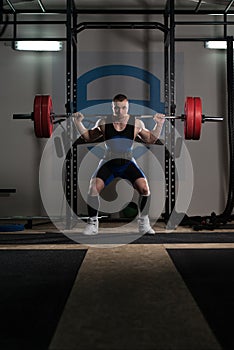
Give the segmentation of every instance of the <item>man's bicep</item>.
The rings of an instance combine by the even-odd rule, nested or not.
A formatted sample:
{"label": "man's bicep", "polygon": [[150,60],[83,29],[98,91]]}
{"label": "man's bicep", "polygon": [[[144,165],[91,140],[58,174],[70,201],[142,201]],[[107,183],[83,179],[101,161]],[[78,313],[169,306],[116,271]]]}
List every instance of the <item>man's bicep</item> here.
{"label": "man's bicep", "polygon": [[100,128],[98,127],[93,128],[95,129],[90,129],[89,131],[89,135],[90,139],[95,140],[101,137],[103,134]]}
{"label": "man's bicep", "polygon": [[145,125],[143,121],[139,119],[136,118],[135,125],[135,126],[138,130],[138,134],[142,129],[145,129]]}
{"label": "man's bicep", "polygon": [[142,139],[148,138],[150,133],[149,130],[145,129],[141,129],[138,134]]}
{"label": "man's bicep", "polygon": [[145,126],[145,125],[143,121],[138,119],[136,122],[136,127],[138,131],[137,134],[143,139],[148,139],[150,132]]}
{"label": "man's bicep", "polygon": [[139,135],[144,142],[149,143],[154,143],[156,139],[154,135],[147,129],[143,129],[139,132],[138,136]]}

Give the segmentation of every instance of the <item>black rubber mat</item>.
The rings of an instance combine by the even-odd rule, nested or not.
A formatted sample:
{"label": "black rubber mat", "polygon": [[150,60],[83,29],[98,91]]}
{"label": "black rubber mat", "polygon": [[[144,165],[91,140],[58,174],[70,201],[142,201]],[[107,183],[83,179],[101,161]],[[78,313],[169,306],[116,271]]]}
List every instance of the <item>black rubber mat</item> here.
{"label": "black rubber mat", "polygon": [[10,244],[17,245],[25,245],[30,244],[28,245],[47,244],[74,244],[77,243],[67,237],[61,233],[32,233],[34,234],[28,233],[23,233],[25,234],[19,233],[15,234],[7,233],[8,234],[3,233],[5,234],[0,234],[0,245],[12,245]]}
{"label": "black rubber mat", "polygon": [[234,243],[234,233],[230,232],[224,232],[182,233],[158,233],[154,235],[145,235],[139,238],[137,233],[130,233],[126,234],[116,233],[107,233],[94,236],[85,236],[81,234],[74,234],[74,241],[72,238],[73,234],[69,235],[69,237],[61,233],[56,233],[49,232],[45,233],[36,233],[32,234],[28,233],[0,234],[0,245],[17,245],[28,244],[32,245],[37,244],[69,244],[86,243],[97,244],[102,243],[111,244],[116,242],[125,244],[129,243],[138,244],[152,244],[181,243]]}
{"label": "black rubber mat", "polygon": [[234,243],[234,233],[226,232],[218,232],[216,233],[212,232],[200,233],[194,232],[196,233],[161,233],[153,235],[145,235],[138,239],[132,243],[139,244],[151,244],[182,243]]}
{"label": "black rubber mat", "polygon": [[224,350],[234,350],[233,324],[234,304],[234,249],[167,249],[168,253],[201,310],[209,325]]}
{"label": "black rubber mat", "polygon": [[1,283],[0,294],[0,308],[1,312],[0,323],[0,348],[3,350],[47,350],[68,297],[79,269],[86,254],[86,250],[2,250],[0,256],[0,279]]}

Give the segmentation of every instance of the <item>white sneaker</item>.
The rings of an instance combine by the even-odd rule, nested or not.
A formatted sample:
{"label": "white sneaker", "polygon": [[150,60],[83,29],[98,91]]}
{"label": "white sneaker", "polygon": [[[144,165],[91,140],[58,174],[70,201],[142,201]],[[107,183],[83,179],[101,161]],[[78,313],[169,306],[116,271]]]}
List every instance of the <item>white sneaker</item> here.
{"label": "white sneaker", "polygon": [[149,217],[147,216],[142,216],[144,217],[139,217],[138,220],[138,229],[140,234],[149,234],[154,235],[155,233],[155,232],[150,225]]}
{"label": "white sneaker", "polygon": [[99,223],[97,219],[89,218],[87,222],[86,226],[83,232],[84,235],[97,235],[98,233],[98,231]]}

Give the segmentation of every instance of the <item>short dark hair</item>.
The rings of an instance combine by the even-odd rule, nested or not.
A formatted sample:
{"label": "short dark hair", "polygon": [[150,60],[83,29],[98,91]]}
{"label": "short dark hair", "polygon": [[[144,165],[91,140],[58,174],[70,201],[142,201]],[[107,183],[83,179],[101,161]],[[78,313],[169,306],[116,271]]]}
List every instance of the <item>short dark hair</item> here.
{"label": "short dark hair", "polygon": [[121,102],[125,100],[128,100],[127,96],[123,94],[117,94],[115,97],[114,95],[113,102],[117,102],[117,101]]}

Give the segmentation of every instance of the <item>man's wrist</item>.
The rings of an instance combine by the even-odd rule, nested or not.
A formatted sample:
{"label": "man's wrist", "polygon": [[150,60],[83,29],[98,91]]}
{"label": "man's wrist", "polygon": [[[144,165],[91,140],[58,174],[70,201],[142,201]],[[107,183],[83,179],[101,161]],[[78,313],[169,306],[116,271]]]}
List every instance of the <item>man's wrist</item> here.
{"label": "man's wrist", "polygon": [[156,126],[158,126],[162,127],[164,123],[164,121],[160,122],[162,121],[158,122],[157,122]]}

